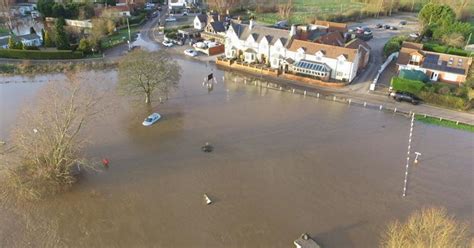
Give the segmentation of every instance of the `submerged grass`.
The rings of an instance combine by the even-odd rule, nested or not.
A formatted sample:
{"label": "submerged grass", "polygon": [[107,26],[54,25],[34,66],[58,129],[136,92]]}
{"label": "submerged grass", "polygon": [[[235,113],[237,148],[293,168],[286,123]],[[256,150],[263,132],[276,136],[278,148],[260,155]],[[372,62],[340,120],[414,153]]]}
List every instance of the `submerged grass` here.
{"label": "submerged grass", "polygon": [[427,124],[440,126],[452,128],[466,131],[474,133],[474,126],[472,125],[467,124],[463,123],[458,123],[458,125],[455,121],[447,120],[443,120],[445,119],[440,120],[439,118],[431,117],[429,116],[425,117],[422,115],[415,115],[416,120]]}

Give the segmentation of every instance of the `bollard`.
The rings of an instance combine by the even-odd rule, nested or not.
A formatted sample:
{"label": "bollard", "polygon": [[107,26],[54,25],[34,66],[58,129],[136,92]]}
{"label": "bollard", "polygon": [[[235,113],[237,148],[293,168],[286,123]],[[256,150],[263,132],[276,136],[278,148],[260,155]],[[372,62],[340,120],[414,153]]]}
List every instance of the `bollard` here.
{"label": "bollard", "polygon": [[351,103],[351,99],[349,99],[348,102],[349,106]]}
{"label": "bollard", "polygon": [[459,125],[459,121],[456,121],[456,125]]}
{"label": "bollard", "polygon": [[428,115],[424,114],[424,118],[428,117],[426,116]]}
{"label": "bollard", "polygon": [[305,97],[307,93],[307,92],[305,89],[304,94]]}
{"label": "bollard", "polygon": [[244,84],[247,84],[247,80],[245,78],[244,80]]}
{"label": "bollard", "polygon": [[333,101],[336,101],[336,96],[333,96]]}
{"label": "bollard", "polygon": [[397,112],[397,108],[395,108],[394,110],[395,114]]}
{"label": "bollard", "polygon": [[222,80],[225,81],[225,76],[224,77],[223,75]]}
{"label": "bollard", "polygon": [[367,105],[367,102],[364,102],[364,107],[368,106]]}
{"label": "bollard", "polygon": [[292,93],[295,93],[295,89],[292,89]]}
{"label": "bollard", "polygon": [[321,97],[320,96],[319,92],[318,94],[317,92],[317,98]]}
{"label": "bollard", "polygon": [[443,120],[440,116],[439,120],[442,121]]}
{"label": "bollard", "polygon": [[282,89],[282,87],[279,87],[280,92]]}
{"label": "bollard", "polygon": [[381,111],[383,107],[381,104],[379,108]]}

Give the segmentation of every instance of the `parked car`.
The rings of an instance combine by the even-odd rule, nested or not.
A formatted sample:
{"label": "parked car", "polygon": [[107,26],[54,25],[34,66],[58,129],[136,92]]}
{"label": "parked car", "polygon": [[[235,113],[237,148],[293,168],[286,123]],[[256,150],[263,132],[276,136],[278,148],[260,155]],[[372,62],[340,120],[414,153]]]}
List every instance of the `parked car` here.
{"label": "parked car", "polygon": [[398,28],[394,26],[390,26],[390,30],[398,30]]}
{"label": "parked car", "polygon": [[415,105],[419,104],[421,101],[418,97],[412,94],[405,92],[394,92],[390,93],[390,96],[398,102],[404,101],[412,104]]}
{"label": "parked car", "polygon": [[420,34],[418,33],[413,33],[409,34],[409,37],[413,39],[417,39],[418,38]]}
{"label": "parked car", "polygon": [[375,27],[380,29],[381,27],[382,29],[383,25],[379,23],[378,25],[377,23]]}
{"label": "parked car", "polygon": [[161,117],[161,115],[157,113],[154,113],[152,114],[145,119],[142,124],[144,126],[150,126],[158,121]]}
{"label": "parked car", "polygon": [[192,45],[194,46],[192,47],[204,49],[208,47],[207,46],[204,42],[198,42]]}
{"label": "parked car", "polygon": [[404,21],[404,20],[400,22],[400,25],[406,25],[407,23],[407,21]]}
{"label": "parked car", "polygon": [[186,11],[184,11],[182,15],[184,16],[188,16],[188,12]]}
{"label": "parked car", "polygon": [[162,45],[166,47],[172,47],[174,44],[171,42],[167,40],[166,40],[162,42]]}
{"label": "parked car", "polygon": [[385,24],[384,26],[383,24],[383,28],[386,29],[390,29],[390,25]]}
{"label": "parked car", "polygon": [[175,22],[178,20],[173,16],[169,16],[171,17],[166,18],[165,21],[168,22]]}
{"label": "parked car", "polygon": [[184,52],[185,55],[189,56],[194,57],[198,55],[197,51],[196,51],[193,49],[186,49]]}

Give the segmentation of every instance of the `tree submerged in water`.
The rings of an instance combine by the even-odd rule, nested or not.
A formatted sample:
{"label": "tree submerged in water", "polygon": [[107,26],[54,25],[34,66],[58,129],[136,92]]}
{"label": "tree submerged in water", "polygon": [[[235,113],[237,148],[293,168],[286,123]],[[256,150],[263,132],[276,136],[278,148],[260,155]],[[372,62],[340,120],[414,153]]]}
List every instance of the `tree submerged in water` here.
{"label": "tree submerged in water", "polygon": [[125,94],[143,96],[145,97],[145,103],[151,104],[151,97],[156,93],[157,93],[167,99],[170,91],[176,88],[181,76],[181,69],[179,65],[169,54],[162,50],[155,52],[151,52],[140,50],[136,50],[126,55],[119,64],[119,90]]}
{"label": "tree submerged in water", "polygon": [[454,217],[450,216],[444,208],[425,208],[412,214],[405,223],[400,223],[398,220],[390,224],[383,236],[381,247],[386,248],[420,248],[443,247],[447,247],[466,248],[471,247],[471,241],[469,238],[468,226],[455,220]]}
{"label": "tree submerged in water", "polygon": [[27,200],[38,199],[65,190],[75,182],[74,170],[80,166],[88,166],[82,152],[87,140],[83,132],[86,125],[101,112],[99,103],[102,98],[92,86],[88,86],[71,76],[67,82],[49,82],[40,92],[36,101],[22,111],[11,134],[11,141],[7,143],[9,149],[1,154],[3,170],[1,191],[4,197],[12,197],[17,200]]}

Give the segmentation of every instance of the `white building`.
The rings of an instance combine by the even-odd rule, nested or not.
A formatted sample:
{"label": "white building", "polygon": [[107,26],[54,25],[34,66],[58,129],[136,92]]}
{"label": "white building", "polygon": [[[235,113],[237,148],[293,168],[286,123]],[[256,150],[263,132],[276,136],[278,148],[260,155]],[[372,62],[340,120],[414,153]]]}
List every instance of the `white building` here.
{"label": "white building", "polygon": [[232,23],[226,33],[225,52],[225,56],[229,59],[234,59],[239,58],[248,63],[264,63],[275,69],[314,76],[328,80],[329,78],[349,82],[353,80],[360,68],[359,63],[366,63],[370,48],[367,46],[347,47],[323,44],[298,39],[296,27],[292,26],[290,30],[285,30],[259,26],[255,25],[251,20],[249,25]]}

